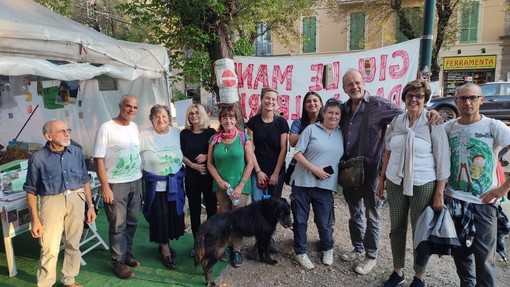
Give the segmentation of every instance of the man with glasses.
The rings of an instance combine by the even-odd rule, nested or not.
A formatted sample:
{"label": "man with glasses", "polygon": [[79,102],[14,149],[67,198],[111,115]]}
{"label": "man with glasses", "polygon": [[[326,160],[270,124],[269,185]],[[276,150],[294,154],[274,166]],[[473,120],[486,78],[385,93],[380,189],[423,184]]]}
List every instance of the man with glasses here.
{"label": "man with glasses", "polygon": [[[358,188],[343,188],[344,197],[348,205],[350,215],[349,228],[353,250],[342,255],[342,261],[352,261],[363,258],[355,268],[355,272],[362,275],[369,273],[376,266],[381,227],[381,223],[379,207],[380,203],[376,195],[379,177],[385,131],[388,124],[392,121],[394,117],[401,114],[403,110],[392,102],[382,97],[372,96],[365,90],[365,83],[363,77],[357,69],[350,69],[343,76],[343,89],[349,97],[344,106],[340,123],[344,140],[344,154],[341,160],[347,160],[357,157],[358,153],[361,134],[364,133],[365,141],[361,148],[365,161],[365,182]],[[427,117],[432,124],[442,123],[442,119],[436,111],[428,111]],[[368,122],[365,128],[361,126],[365,111],[369,112]]]}
{"label": "man with glasses", "polygon": [[101,193],[109,225],[109,240],[114,274],[121,279],[133,278],[134,274],[130,267],[140,266],[141,262],[132,255],[133,240],[137,227],[137,219],[141,206],[142,189],[141,182],[142,174],[140,168],[141,161],[140,156],[140,145],[138,125],[132,121],[136,117],[138,106],[138,99],[132,95],[124,95],[119,102],[119,113],[117,117],[101,125],[97,132],[95,140],[94,156],[96,160],[98,178],[101,183]]}
{"label": "man with glasses", "polygon": [[455,101],[460,113],[460,117],[443,124],[448,135],[451,154],[451,174],[448,180],[445,202],[454,220],[458,236],[462,246],[452,251],[460,282],[460,286],[495,286],[494,273],[497,236],[497,206],[501,197],[506,196],[510,188],[510,178],[500,185],[497,179],[496,168],[498,153],[503,147],[510,147],[510,128],[500,121],[486,117],[480,114],[479,109],[484,100],[480,87],[476,84],[468,83],[459,88],[456,95]]}
{"label": "man with glasses", "polygon": [[[64,246],[65,252],[62,270],[63,276],[61,280],[63,285],[77,287],[82,285],[74,281],[79,272],[81,255],[79,247],[85,220],[89,224],[95,220],[96,216],[92,199],[89,177],[84,158],[81,148],[71,145],[70,130],[65,122],[57,120],[51,120],[44,124],[42,130],[47,142],[43,148],[32,155],[29,160],[26,181],[23,187],[26,193],[32,221],[31,233],[34,238],[40,238],[41,251],[39,268],[37,274],[37,286],[52,286],[56,281],[56,268],[62,235],[64,236]],[[40,199],[39,210],[37,208],[37,199],[38,195]],[[87,206],[85,214],[85,204]]]}

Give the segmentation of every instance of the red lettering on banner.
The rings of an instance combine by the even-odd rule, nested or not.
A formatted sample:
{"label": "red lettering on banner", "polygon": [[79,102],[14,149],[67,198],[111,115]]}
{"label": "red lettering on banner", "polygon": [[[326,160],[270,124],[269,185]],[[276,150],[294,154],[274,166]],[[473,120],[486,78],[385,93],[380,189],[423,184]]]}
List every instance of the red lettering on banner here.
{"label": "red lettering on banner", "polygon": [[318,91],[322,90],[323,86],[322,81],[323,83],[323,69],[324,65],[322,64],[312,64],[311,66],[311,70],[316,72],[316,75],[312,77],[311,78],[311,83],[316,85],[309,86],[309,91],[317,92]]}
{"label": "red lettering on banner", "polygon": [[340,64],[338,61],[332,63],[333,65],[333,82],[324,88],[327,90],[337,90],[339,86],[340,74]]}
{"label": "red lettering on banner", "polygon": [[258,84],[260,81],[262,85],[262,89],[264,87],[269,87],[268,80],[268,78],[267,65],[263,64],[261,65],[260,65],[256,75],[254,84],[253,89],[257,90],[258,88]]}
{"label": "red lettering on banner", "polygon": [[386,79],[386,73],[387,57],[389,57],[385,54],[384,54],[382,55],[381,56],[381,61],[379,71],[379,81],[385,81]]}
{"label": "red lettering on banner", "polygon": [[246,100],[246,95],[244,92],[240,94],[240,98],[241,110],[243,118],[246,118],[246,108],[245,104]]}
{"label": "red lettering on banner", "polygon": [[278,97],[278,106],[277,112],[287,120],[288,120],[289,116],[289,100],[290,96],[285,94],[283,94]]}
{"label": "red lettering on banner", "polygon": [[396,104],[398,106],[400,106],[401,100],[402,85],[399,84],[391,89],[386,98],[385,96],[384,87],[379,87],[377,91],[376,96],[388,99],[389,100]]}
{"label": "red lettering on banner", "polygon": [[291,114],[291,120],[293,120],[297,119],[301,117],[301,100],[302,96],[301,95],[297,95],[295,98],[295,101],[296,113]]}
{"label": "red lettering on banner", "polygon": [[252,94],[248,100],[248,105],[250,108],[251,109],[250,114],[248,118],[250,118],[254,116],[257,113],[259,105],[259,101],[260,95],[258,94]]}
{"label": "red lettering on banner", "polygon": [[406,51],[402,50],[397,50],[399,51],[395,51],[392,55],[393,58],[401,57],[403,62],[402,68],[398,65],[391,65],[389,68],[389,73],[390,77],[394,79],[398,79],[405,75],[405,74],[409,68],[409,55]]}
{"label": "red lettering on banner", "polygon": [[398,106],[400,106],[401,99],[402,85],[400,84],[398,85],[397,85],[391,89],[388,95],[388,99],[393,102]]}
{"label": "red lettering on banner", "polygon": [[379,87],[381,88],[378,88],[376,95],[376,96],[381,97],[385,98],[384,97],[384,87]]}
{"label": "red lettering on banner", "polygon": [[272,82],[273,86],[271,86],[275,89],[278,89],[278,82],[282,84],[286,81],[286,85],[285,89],[288,91],[292,90],[292,81],[293,65],[288,65],[286,68],[284,73],[282,75],[281,69],[279,65],[275,65],[273,68],[273,73]]}
{"label": "red lettering on banner", "polygon": [[370,83],[374,80],[377,68],[376,67],[376,62],[375,57],[370,57],[369,60],[370,65],[367,68],[365,65],[365,59],[359,59],[358,64],[358,68],[366,83]]}
{"label": "red lettering on banner", "polygon": [[247,87],[248,89],[252,89],[252,82],[253,74],[254,64],[249,64],[244,72],[242,70],[242,63],[235,63],[237,78],[238,76],[238,88],[243,88],[244,86],[244,82],[246,79],[247,83]]}

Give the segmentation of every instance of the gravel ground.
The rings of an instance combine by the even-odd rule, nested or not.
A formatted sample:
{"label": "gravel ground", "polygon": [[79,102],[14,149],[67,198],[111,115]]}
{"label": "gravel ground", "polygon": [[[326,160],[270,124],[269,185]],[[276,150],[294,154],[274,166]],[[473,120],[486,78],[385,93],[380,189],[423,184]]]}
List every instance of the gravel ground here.
{"label": "gravel ground", "polygon": [[[318,233],[314,223],[310,219],[308,227],[308,254],[316,268],[308,271],[304,270],[293,259],[293,232],[289,229],[285,229],[279,225],[277,230],[276,239],[280,252],[272,256],[279,263],[272,266],[246,258],[248,251],[254,243],[254,238],[245,238],[243,248],[244,262],[240,268],[227,267],[216,282],[220,286],[224,287],[247,286],[365,286],[382,286],[384,281],[388,278],[392,271],[392,258],[389,239],[389,208],[386,203],[382,208],[382,218],[383,224],[379,255],[377,259],[377,265],[368,275],[359,275],[353,271],[358,261],[352,262],[345,262],[341,260],[340,255],[352,249],[348,229],[348,207],[340,193],[335,198],[336,226],[334,232],[335,245],[334,250],[335,263],[331,266],[326,266],[321,263],[318,248]],[[435,255],[430,258],[426,274],[426,280],[427,286],[460,286],[453,261],[450,256],[439,257]],[[496,267],[497,286],[509,286],[510,278],[510,264],[498,260]],[[412,268],[412,244],[409,231],[408,235],[406,265],[406,282],[400,286],[405,287],[409,285],[414,274]],[[284,197],[288,198],[291,189],[285,185],[284,192]],[[506,246],[510,246],[508,237]]]}

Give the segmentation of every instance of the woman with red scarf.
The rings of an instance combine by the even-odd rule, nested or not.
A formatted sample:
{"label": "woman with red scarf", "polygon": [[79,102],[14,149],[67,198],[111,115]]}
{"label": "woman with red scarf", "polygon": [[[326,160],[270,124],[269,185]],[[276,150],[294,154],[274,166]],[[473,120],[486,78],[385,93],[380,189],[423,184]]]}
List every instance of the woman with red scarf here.
{"label": "woman with red scarf", "polygon": [[[237,121],[237,113],[232,105],[221,107],[219,114],[220,126],[217,134],[212,137],[210,141],[207,159],[207,168],[214,180],[213,185],[213,191],[215,194],[222,211],[227,211],[241,207],[246,205],[252,191],[250,177],[253,167],[253,145],[248,135],[241,131]],[[238,238],[232,240],[221,259],[223,261],[231,261],[232,266],[237,267],[242,266],[242,256],[240,250],[242,243],[242,239]],[[230,188],[234,189],[230,197],[226,191]],[[235,206],[231,203],[236,200],[239,200],[239,204]]]}

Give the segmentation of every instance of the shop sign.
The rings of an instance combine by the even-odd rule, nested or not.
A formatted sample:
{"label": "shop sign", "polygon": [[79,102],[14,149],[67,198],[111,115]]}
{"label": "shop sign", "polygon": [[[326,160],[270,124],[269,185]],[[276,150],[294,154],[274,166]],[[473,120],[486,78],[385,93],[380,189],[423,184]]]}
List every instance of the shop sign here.
{"label": "shop sign", "polygon": [[450,57],[443,57],[443,70],[465,70],[488,69],[496,69],[496,55],[489,55],[485,56],[472,56]]}

